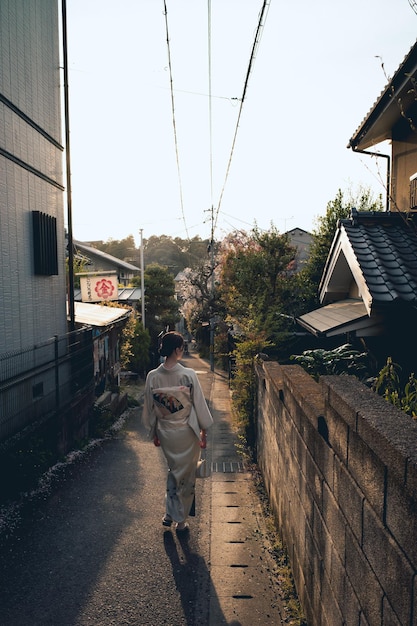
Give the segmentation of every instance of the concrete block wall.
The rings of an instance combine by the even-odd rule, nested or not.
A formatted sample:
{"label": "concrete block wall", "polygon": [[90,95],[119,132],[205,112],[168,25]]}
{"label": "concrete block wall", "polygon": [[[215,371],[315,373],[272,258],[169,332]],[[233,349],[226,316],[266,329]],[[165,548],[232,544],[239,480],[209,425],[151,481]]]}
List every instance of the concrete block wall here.
{"label": "concrete block wall", "polygon": [[417,422],[388,403],[351,376],[324,376],[318,384],[298,366],[281,366],[277,363],[265,362],[257,364],[258,391],[257,408],[258,459],[274,514],[288,550],[298,592],[309,626],[417,626]]}

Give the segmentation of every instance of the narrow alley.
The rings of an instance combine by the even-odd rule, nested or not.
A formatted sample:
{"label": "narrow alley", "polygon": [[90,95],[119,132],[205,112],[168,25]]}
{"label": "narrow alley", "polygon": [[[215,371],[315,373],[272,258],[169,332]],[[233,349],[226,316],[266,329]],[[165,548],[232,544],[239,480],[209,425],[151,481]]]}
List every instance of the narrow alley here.
{"label": "narrow alley", "polygon": [[106,441],[68,470],[66,478],[33,510],[2,555],[0,571],[1,626],[122,626],[224,626],[280,625],[288,623],[268,542],[261,505],[250,472],[246,471],[236,448],[237,438],[230,424],[230,393],[227,378],[222,373],[212,372],[206,362],[192,354],[184,359],[184,364],[196,370],[213,413],[215,423],[209,435],[208,451],[212,466],[212,476],[197,483],[196,517],[190,519],[190,531],[183,536],[162,527],[161,520],[164,509],[165,477],[165,461],[161,451],[148,442],[140,418],[141,408],[129,409],[124,425],[115,437]]}

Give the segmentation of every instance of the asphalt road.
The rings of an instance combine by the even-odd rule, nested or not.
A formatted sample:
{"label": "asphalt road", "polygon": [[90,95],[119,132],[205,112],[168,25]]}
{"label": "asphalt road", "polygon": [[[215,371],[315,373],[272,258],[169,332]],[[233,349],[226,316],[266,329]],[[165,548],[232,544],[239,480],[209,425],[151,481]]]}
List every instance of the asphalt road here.
{"label": "asphalt road", "polygon": [[[98,625],[177,626],[207,623],[209,574],[206,565],[208,538],[199,515],[192,522],[192,531],[180,540],[172,530],[164,530],[161,524],[164,507],[166,465],[161,451],[148,442],[140,420],[140,409],[131,410],[124,427],[115,438],[107,440],[66,472],[66,478],[56,486],[43,502],[39,502],[12,541],[2,550],[0,570],[0,626],[76,626]],[[201,380],[205,392],[209,397],[212,377],[209,371]],[[197,514],[203,497],[204,481],[200,481],[197,496]],[[198,366],[208,368],[202,361]]]}
{"label": "asphalt road", "polygon": [[[288,623],[268,547],[265,543],[262,510],[249,473],[244,470],[236,452],[235,435],[230,424],[230,395],[226,378],[220,373],[211,372],[208,363],[192,354],[183,361],[197,371],[205,395],[212,409],[216,421],[208,436],[208,459],[214,468],[211,479],[197,481],[196,517],[190,519],[190,531],[181,536],[161,525],[164,508],[166,463],[161,450],[148,441],[141,420],[141,408],[130,409],[124,416],[124,426],[115,436],[102,442],[64,472],[64,477],[38,501],[13,534],[13,538],[0,549],[0,626],[247,626]],[[132,388],[139,396],[141,390]]]}

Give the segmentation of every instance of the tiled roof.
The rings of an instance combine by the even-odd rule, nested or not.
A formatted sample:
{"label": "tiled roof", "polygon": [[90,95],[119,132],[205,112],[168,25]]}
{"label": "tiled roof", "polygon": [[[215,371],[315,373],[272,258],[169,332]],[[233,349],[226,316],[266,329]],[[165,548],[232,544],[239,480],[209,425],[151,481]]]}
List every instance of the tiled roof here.
{"label": "tiled roof", "polygon": [[396,212],[359,212],[353,211],[350,219],[341,220],[340,225],[346,234],[364,277],[374,304],[387,304],[397,302],[417,303],[417,220],[410,216]]}
{"label": "tiled roof", "polygon": [[412,47],[368,113],[349,141],[347,148],[360,149],[365,149],[376,145],[380,142],[390,138],[394,124],[403,117],[404,111],[408,111],[409,107],[415,106],[415,84],[417,69],[417,41]]}
{"label": "tiled roof", "polygon": [[132,264],[117,258],[111,255],[89,245],[79,241],[73,241],[76,250],[78,249],[88,255],[105,260],[111,264],[126,270],[133,271],[140,271],[140,269]]}

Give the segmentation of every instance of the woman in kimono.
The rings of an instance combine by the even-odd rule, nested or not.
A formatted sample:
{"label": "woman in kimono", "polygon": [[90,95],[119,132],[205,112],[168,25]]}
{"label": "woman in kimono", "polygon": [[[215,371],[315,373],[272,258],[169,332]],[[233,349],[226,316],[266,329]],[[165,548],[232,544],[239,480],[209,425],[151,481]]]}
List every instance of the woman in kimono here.
{"label": "woman in kimono", "polygon": [[171,331],[162,336],[159,354],[166,359],[157,368],[149,372],[146,379],[144,401],[143,418],[149,429],[149,436],[153,441],[155,446],[161,446],[168,465],[167,485],[165,502],[166,511],[161,523],[169,528],[174,522],[177,532],[189,528],[187,520],[194,503],[196,470],[200,455],[200,448],[206,448],[207,429],[212,425],[213,419],[207,405],[197,376],[194,370],[185,367],[179,363],[184,351],[184,340],[181,334]]}

